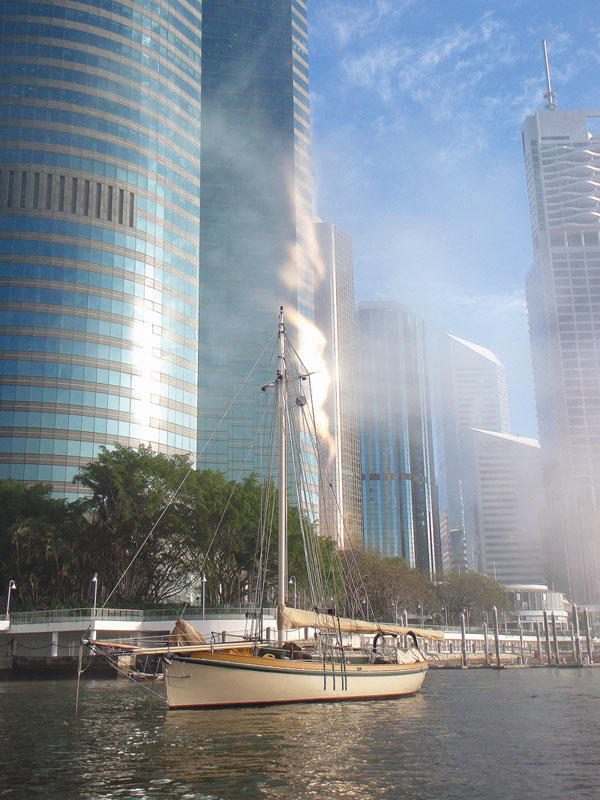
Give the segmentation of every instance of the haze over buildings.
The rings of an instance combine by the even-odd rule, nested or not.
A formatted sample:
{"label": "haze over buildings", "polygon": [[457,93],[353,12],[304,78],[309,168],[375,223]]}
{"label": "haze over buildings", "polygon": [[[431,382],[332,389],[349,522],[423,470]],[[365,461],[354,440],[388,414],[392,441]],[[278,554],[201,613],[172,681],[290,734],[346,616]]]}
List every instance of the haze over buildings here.
{"label": "haze over buildings", "polygon": [[579,602],[600,601],[600,207],[600,136],[590,133],[588,120],[600,117],[600,111],[561,111],[553,108],[554,97],[549,86],[547,109],[524,119],[523,140],[533,244],[533,261],[527,277],[527,300],[539,429],[546,493],[546,543],[551,581]]}
{"label": "haze over buildings", "polygon": [[471,569],[486,573],[505,585],[542,585],[546,583],[540,531],[540,520],[543,501],[539,442],[535,440],[495,431],[487,431],[470,427],[462,429],[460,434],[461,456],[461,478],[464,502],[465,539],[468,564]]}
{"label": "haze over buildings", "polygon": [[359,302],[357,316],[359,352],[361,447],[365,546],[389,557],[404,557],[408,564],[433,577],[440,561],[438,538],[435,528],[432,495],[434,474],[431,412],[428,374],[423,323],[408,310],[391,301]]}
{"label": "haze over buildings", "polygon": [[509,407],[504,366],[490,350],[450,334],[444,334],[440,337],[438,351],[437,399],[437,437],[441,541],[444,570],[464,570],[474,565],[467,547],[464,514],[465,501],[463,488],[464,462],[462,450],[461,429],[475,428],[507,434],[510,430]]}
{"label": "haze over buildings", "polygon": [[320,438],[320,459],[324,474],[322,482],[320,532],[335,538],[341,545],[349,538],[355,544],[363,542],[363,535],[358,371],[352,252],[352,242],[348,235],[331,224],[319,221],[315,225],[316,239],[319,246],[323,274],[317,288],[315,301],[317,325],[325,340],[324,361],[329,379],[322,423],[325,427]]}
{"label": "haze over buildings", "polygon": [[[158,451],[197,457],[276,326],[279,305],[286,307],[288,327],[309,342],[314,318],[310,145],[306,6],[302,0],[267,3],[240,0],[234,5],[208,0],[195,7],[175,0],[127,5],[97,3],[76,9],[66,0],[43,5],[17,2],[3,9],[0,178],[2,335],[0,477],[51,481],[59,494],[73,495],[72,477],[103,445],[147,443]],[[226,470],[233,478],[257,468],[261,457],[247,459],[259,415],[253,397],[241,401],[202,454],[200,466]],[[253,388],[266,381],[266,372],[253,378]]]}

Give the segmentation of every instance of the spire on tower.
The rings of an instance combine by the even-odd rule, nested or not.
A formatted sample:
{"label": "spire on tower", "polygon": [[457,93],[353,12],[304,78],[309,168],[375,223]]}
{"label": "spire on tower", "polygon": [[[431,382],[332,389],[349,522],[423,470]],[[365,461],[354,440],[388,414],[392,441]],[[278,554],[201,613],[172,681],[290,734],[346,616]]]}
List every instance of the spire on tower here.
{"label": "spire on tower", "polygon": [[547,91],[543,95],[546,101],[545,110],[555,110],[557,107],[556,93],[552,90],[550,75],[548,53],[547,44],[546,40],[542,40],[542,45],[545,64],[545,71],[547,87]]}

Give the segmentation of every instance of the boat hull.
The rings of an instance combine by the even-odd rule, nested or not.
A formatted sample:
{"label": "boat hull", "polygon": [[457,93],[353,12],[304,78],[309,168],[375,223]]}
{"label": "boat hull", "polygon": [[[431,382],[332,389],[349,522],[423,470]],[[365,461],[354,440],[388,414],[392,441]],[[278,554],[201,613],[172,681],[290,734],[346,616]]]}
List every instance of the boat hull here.
{"label": "boat hull", "polygon": [[290,661],[260,657],[212,654],[201,658],[173,657],[164,672],[168,704],[171,709],[200,708],[309,702],[324,702],[392,698],[416,693],[420,690],[428,669],[424,661],[413,664],[349,664],[342,673],[341,665],[328,663],[325,670],[321,662]]}

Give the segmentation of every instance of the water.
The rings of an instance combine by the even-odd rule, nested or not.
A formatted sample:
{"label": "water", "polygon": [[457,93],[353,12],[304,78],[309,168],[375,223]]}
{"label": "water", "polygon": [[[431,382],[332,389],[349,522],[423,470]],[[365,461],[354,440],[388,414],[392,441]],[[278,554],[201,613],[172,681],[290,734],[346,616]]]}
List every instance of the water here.
{"label": "water", "polygon": [[235,710],[170,712],[139,688],[116,681],[91,681],[82,683],[79,720],[74,720],[75,682],[0,682],[0,798],[110,800],[135,798],[193,800],[236,800],[240,798],[323,799],[418,798],[422,800],[512,800],[516,798],[600,798],[600,669],[572,670],[491,670],[430,672],[421,695],[394,701],[301,705]]}

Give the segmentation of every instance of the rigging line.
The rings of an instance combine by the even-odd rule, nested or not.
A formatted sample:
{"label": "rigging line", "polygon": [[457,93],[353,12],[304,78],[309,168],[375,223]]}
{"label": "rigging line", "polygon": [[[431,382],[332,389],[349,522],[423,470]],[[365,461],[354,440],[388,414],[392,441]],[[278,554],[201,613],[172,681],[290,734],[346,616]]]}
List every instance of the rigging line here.
{"label": "rigging line", "polygon": [[[192,463],[179,485],[168,501],[163,510],[127,566],[119,579],[105,600],[101,608],[105,608],[108,602],[124,578],[142,550],[152,535],[165,514],[174,501],[194,467]],[[240,386],[236,394],[221,417],[217,425],[214,429],[205,443],[201,451],[196,456],[196,462],[203,454],[246,385],[277,332],[277,328],[271,335],[251,369]]]}

